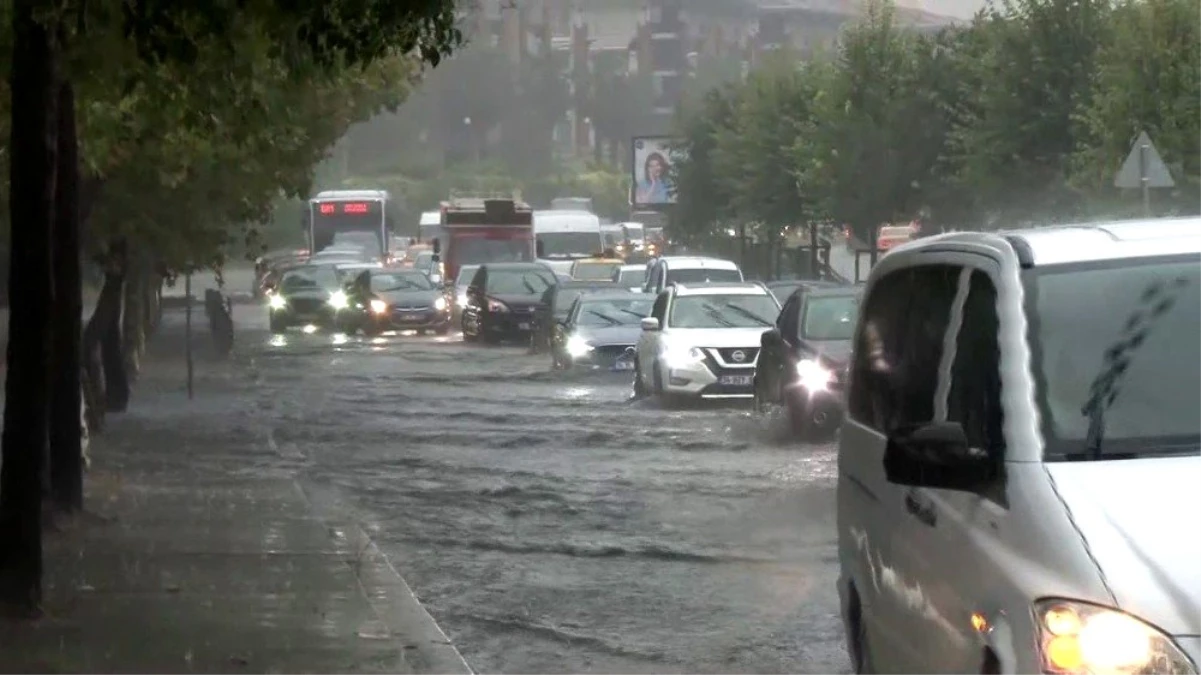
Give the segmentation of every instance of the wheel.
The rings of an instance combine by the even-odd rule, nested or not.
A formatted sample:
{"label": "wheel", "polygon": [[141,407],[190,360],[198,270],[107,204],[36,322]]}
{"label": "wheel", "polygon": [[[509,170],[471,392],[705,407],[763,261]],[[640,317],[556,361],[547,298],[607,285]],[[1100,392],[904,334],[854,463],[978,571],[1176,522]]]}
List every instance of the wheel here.
{"label": "wheel", "polygon": [[370,322],[366,322],[363,326],[363,331],[366,336],[370,337],[374,337],[378,336],[383,332],[378,325]]}
{"label": "wheel", "polygon": [[438,327],[434,329],[434,333],[440,336],[444,336],[448,334],[450,330],[450,325],[448,324],[438,326]]}
{"label": "wheel", "polygon": [[270,331],[274,334],[280,334],[284,333],[287,327],[284,322],[273,315],[269,319],[269,323]]}
{"label": "wheel", "polygon": [[463,333],[463,338],[464,342],[469,343],[474,343],[478,341],[479,337],[478,335],[471,334],[465,331]]}
{"label": "wheel", "polygon": [[640,362],[635,359],[634,381],[633,386],[633,393],[635,398],[644,398],[648,396],[648,393],[642,381]]}
{"label": "wheel", "polygon": [[768,403],[762,390],[762,380],[757,374],[753,381],[753,409],[756,414],[762,415],[768,413]]}
{"label": "wheel", "polygon": [[857,595],[852,600],[851,614],[852,634],[848,642],[848,649],[852,661],[853,671],[858,674],[864,674],[876,672],[872,663],[866,622],[862,615],[862,610]]}

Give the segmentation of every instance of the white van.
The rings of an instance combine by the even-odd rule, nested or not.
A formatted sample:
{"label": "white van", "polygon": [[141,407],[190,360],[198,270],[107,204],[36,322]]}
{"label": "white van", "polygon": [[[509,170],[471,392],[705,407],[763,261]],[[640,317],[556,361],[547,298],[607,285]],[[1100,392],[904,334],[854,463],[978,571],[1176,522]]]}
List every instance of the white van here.
{"label": "white van", "polygon": [[665,256],[653,260],[649,266],[644,287],[646,293],[658,294],[671,283],[742,283],[744,279],[739,267],[732,261],[714,258],[681,256]]}
{"label": "white van", "polygon": [[538,260],[545,264],[557,273],[564,274],[568,273],[574,260],[597,256],[604,248],[600,219],[595,214],[579,210],[540,210],[533,213],[534,229],[538,250]]}
{"label": "white van", "polygon": [[1032,673],[1196,673],[1201,656],[1201,235],[1201,217],[1003,232],[943,234],[898,246],[871,271],[858,321],[838,457],[837,519],[841,571],[839,587],[849,647],[857,672]]}

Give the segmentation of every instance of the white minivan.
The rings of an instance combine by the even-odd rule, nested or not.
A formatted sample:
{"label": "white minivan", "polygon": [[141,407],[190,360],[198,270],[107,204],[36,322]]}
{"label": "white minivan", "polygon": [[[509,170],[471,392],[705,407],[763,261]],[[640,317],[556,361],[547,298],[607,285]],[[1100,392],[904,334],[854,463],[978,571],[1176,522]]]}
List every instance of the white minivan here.
{"label": "white minivan", "polygon": [[841,429],[837,499],[842,609],[852,660],[858,672],[1021,673],[1196,673],[1201,653],[1201,217],[935,236],[899,246],[873,268],[861,307],[848,386],[847,416]]}

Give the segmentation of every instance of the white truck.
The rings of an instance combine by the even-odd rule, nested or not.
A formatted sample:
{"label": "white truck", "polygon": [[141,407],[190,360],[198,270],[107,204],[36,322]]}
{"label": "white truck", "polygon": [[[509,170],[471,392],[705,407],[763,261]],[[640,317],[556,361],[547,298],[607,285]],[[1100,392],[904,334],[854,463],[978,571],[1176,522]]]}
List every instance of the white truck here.
{"label": "white truck", "polygon": [[580,210],[552,210],[535,211],[533,217],[538,259],[558,274],[567,274],[575,260],[599,256],[605,247],[599,217],[592,213]]}

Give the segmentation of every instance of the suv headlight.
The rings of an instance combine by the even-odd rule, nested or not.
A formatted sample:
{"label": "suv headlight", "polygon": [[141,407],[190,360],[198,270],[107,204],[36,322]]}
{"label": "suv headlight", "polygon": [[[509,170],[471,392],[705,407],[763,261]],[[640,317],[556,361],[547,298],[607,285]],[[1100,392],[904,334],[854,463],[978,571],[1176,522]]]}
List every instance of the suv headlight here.
{"label": "suv headlight", "polygon": [[796,364],[796,370],[798,378],[798,384],[810,392],[817,392],[826,390],[835,379],[834,372],[824,366],[815,359],[803,359]]}
{"label": "suv headlight", "polygon": [[1060,675],[1096,673],[1196,675],[1196,667],[1171,638],[1156,628],[1119,610],[1068,600],[1048,599],[1036,603],[1034,608],[1044,673]]}
{"label": "suv headlight", "polygon": [[386,302],[378,299],[374,299],[370,301],[370,308],[373,313],[378,314],[383,314],[387,312],[388,307]]}
{"label": "suv headlight", "polygon": [[583,337],[573,335],[568,340],[566,344],[566,351],[574,358],[578,358],[587,354],[594,349]]}
{"label": "suv headlight", "polygon": [[331,293],[328,303],[335,309],[346,309],[349,305],[348,297],[344,291],[339,290]]}
{"label": "suv headlight", "polygon": [[695,347],[669,345],[665,350],[664,355],[664,360],[669,368],[685,368],[704,361],[704,354],[699,348]]}
{"label": "suv headlight", "polygon": [[445,298],[441,297],[437,297],[434,301],[433,305],[436,311],[442,311],[446,309],[447,305]]}
{"label": "suv headlight", "polygon": [[276,294],[271,294],[268,299],[269,308],[276,310],[284,309],[287,304],[286,300],[281,296]]}

